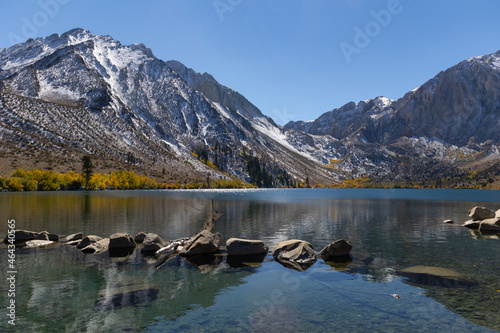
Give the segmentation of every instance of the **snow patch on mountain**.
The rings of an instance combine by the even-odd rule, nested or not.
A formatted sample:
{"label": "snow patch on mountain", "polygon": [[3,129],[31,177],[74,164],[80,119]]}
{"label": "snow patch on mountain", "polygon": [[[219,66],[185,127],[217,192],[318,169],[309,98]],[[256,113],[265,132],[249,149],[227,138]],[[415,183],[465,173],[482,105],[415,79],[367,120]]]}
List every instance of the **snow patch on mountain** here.
{"label": "snow patch on mountain", "polygon": [[55,102],[61,102],[65,103],[70,102],[76,102],[85,97],[84,96],[73,90],[66,87],[60,86],[53,86],[45,80],[39,80],[39,90],[38,97],[43,100]]}

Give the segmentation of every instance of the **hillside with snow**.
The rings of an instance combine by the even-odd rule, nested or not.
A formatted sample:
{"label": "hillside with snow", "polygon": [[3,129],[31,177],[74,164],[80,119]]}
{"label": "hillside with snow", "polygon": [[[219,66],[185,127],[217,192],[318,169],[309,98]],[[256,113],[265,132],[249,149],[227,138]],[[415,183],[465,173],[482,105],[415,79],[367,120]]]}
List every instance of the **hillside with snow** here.
{"label": "hillside with snow", "polygon": [[356,103],[351,102],[341,107],[325,113],[315,120],[291,122],[284,126],[284,130],[292,133],[298,131],[317,136],[324,136],[339,140],[345,147],[346,154],[341,156],[337,167],[345,171],[351,170],[358,176],[362,173],[377,177],[407,180],[423,180],[435,177],[447,177],[455,175],[466,175],[471,171],[483,170],[498,165],[500,158],[498,151],[500,140],[500,61],[500,52],[468,59],[440,73],[419,87],[397,100],[381,97]]}
{"label": "hillside with snow", "polygon": [[499,163],[500,119],[500,52],[468,59],[446,70],[396,101],[383,97],[350,103],[325,113],[315,120],[291,122],[281,127],[238,92],[222,85],[210,74],[197,72],[174,60],[164,61],[155,57],[152,51],[142,44],[124,45],[109,36],[98,36],[84,29],[74,29],[63,34],[34,39],[0,50],[0,125],[1,157],[0,170],[6,175],[17,167],[63,168],[78,171],[82,154],[93,154],[100,170],[135,169],[165,181],[184,183],[199,180],[236,177],[263,186],[289,186],[299,183],[328,184],[365,175],[380,181],[421,181],[436,178],[462,176],[474,171],[495,168]]}
{"label": "hillside with snow", "polygon": [[257,159],[260,172],[272,176],[272,186],[283,186],[286,181],[303,182],[308,178],[315,183],[330,183],[339,178],[338,173],[323,168],[321,163],[306,152],[296,148],[289,143],[279,127],[236,91],[221,85],[211,75],[198,73],[176,61],[165,62],[154,57],[153,52],[141,44],[123,45],[109,36],[97,36],[84,29],[75,29],[66,33],[28,41],[0,51],[0,116],[2,120],[0,139],[29,155],[48,153],[58,155],[73,156],[77,160],[80,154],[89,153],[102,158],[125,162],[129,154],[133,154],[138,164],[147,169],[162,170],[166,168],[171,172],[183,171],[183,178],[226,178],[230,175],[252,182],[248,169],[249,158]]}

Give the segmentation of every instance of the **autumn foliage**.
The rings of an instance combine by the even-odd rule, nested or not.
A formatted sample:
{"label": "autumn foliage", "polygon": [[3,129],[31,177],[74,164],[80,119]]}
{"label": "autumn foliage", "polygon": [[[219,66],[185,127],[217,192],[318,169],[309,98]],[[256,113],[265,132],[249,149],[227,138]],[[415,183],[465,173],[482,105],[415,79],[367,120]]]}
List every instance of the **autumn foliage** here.
{"label": "autumn foliage", "polygon": [[[82,189],[85,182],[84,176],[78,173],[73,172],[65,173],[58,173],[51,170],[47,171],[37,169],[27,171],[22,169],[18,169],[7,178],[0,177],[0,188],[12,191],[37,191],[74,190]],[[143,176],[139,176],[131,171],[114,171],[109,174],[99,173],[94,173],[90,178],[86,189],[91,190],[118,189],[151,189],[166,188],[165,184],[158,183],[153,179]]]}
{"label": "autumn foliage", "polygon": [[58,173],[51,170],[47,171],[38,169],[30,170],[17,169],[8,178],[0,177],[0,190],[19,191],[44,191],[67,190],[77,190],[81,189],[94,190],[108,190],[112,189],[119,190],[152,189],[178,189],[183,188],[187,189],[210,188],[243,188],[254,187],[251,185],[238,179],[227,180],[225,179],[217,179],[206,182],[199,181],[188,184],[172,184],[160,183],[150,177],[136,175],[133,171],[114,171],[108,174],[104,173],[96,173],[92,174],[85,188],[85,176],[76,172],[62,173]]}

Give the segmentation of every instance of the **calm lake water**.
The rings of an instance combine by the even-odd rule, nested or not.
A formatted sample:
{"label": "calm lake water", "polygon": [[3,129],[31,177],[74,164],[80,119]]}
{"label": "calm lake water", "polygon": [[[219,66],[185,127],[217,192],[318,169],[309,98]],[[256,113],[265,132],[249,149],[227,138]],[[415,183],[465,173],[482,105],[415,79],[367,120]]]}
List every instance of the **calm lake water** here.
{"label": "calm lake water", "polygon": [[[303,273],[283,267],[268,255],[261,264],[249,263],[231,267],[224,256],[214,257],[210,265],[198,267],[175,256],[156,269],[159,260],[143,257],[137,250],[126,258],[109,258],[108,254],[86,255],[72,247],[60,244],[44,249],[17,248],[16,253],[16,327],[7,324],[7,248],[2,244],[2,319],[0,331],[5,332],[365,332],[487,332],[500,330],[500,241],[496,235],[482,235],[459,226],[468,219],[467,210],[477,205],[500,209],[500,191],[460,190],[394,190],[300,189],[292,190],[125,191],[21,193],[0,193],[0,217],[4,223],[2,235],[7,234],[7,219],[15,219],[17,228],[65,235],[77,232],[105,237],[117,232],[126,232],[133,235],[140,231],[155,233],[168,240],[197,234],[211,215],[212,198],[216,211],[223,213],[212,231],[222,233],[225,240],[234,237],[264,240],[271,249],[279,240],[296,239],[308,240],[318,252],[332,241],[342,238],[350,241],[357,256],[364,260],[330,266],[320,259]],[[418,285],[396,274],[396,270],[416,265],[439,266],[472,276],[479,284],[468,289]],[[140,298],[113,309],[103,309],[98,300],[122,287],[146,286],[151,290]],[[453,219],[456,224],[443,224],[446,219]],[[390,294],[400,294],[399,300]]]}

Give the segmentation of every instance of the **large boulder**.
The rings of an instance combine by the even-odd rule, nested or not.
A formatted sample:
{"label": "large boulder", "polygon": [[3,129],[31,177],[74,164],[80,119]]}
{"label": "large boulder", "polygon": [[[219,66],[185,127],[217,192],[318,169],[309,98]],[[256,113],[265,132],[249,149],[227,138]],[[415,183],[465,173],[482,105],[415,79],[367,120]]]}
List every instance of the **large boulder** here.
{"label": "large boulder", "polygon": [[267,253],[269,249],[267,245],[263,241],[257,240],[251,240],[236,238],[231,238],[227,240],[226,244],[228,255],[245,256],[262,254]]}
{"label": "large boulder", "polygon": [[199,233],[181,250],[180,249],[179,255],[184,256],[190,256],[208,254],[212,254],[218,252],[220,246],[224,238],[218,233],[214,234],[207,230],[203,230],[203,231]]}
{"label": "large boulder", "polygon": [[135,248],[136,244],[132,236],[127,233],[116,233],[110,236],[109,250],[110,249],[128,249]]}
{"label": "large boulder", "polygon": [[486,219],[481,221],[481,223],[479,227],[479,231],[482,232],[500,232],[500,217],[496,217],[494,218]]}
{"label": "large boulder", "polygon": [[495,217],[500,217],[500,209],[495,212]]}
{"label": "large boulder", "polygon": [[[15,230],[14,235],[14,243],[18,244],[19,243],[23,243],[27,241],[33,240],[37,238],[38,234],[37,232],[30,231],[19,229],[20,230]],[[6,235],[5,239],[4,237],[4,243],[8,243],[11,238],[7,237],[10,235]]]}
{"label": "large boulder", "polygon": [[397,271],[398,275],[409,278],[410,281],[417,284],[433,286],[437,286],[451,288],[458,288],[469,287],[478,283],[468,276],[446,268],[419,265],[403,269]]}
{"label": "large boulder", "polygon": [[165,247],[166,243],[165,242],[161,237],[156,234],[152,233],[148,233],[144,239],[142,243],[141,253],[149,255],[149,254],[153,254],[160,249],[164,247]]}
{"label": "large boulder", "polygon": [[477,207],[472,208],[468,213],[470,217],[474,220],[482,220],[495,217],[495,212],[492,210],[485,207],[475,206]]}
{"label": "large boulder", "polygon": [[98,236],[94,235],[88,235],[81,240],[75,248],[82,249],[94,243],[101,240],[102,238]]}
{"label": "large boulder", "polygon": [[326,261],[335,261],[342,258],[349,256],[350,250],[351,252],[352,247],[351,243],[343,239],[341,239],[333,242],[328,245],[319,252],[319,256]]}
{"label": "large boulder", "polygon": [[41,240],[48,240],[56,242],[58,242],[59,239],[58,235],[49,233],[48,231],[43,231],[39,233],[38,234],[36,239]]}
{"label": "large boulder", "polygon": [[109,247],[110,240],[109,238],[105,238],[89,245],[81,250],[82,252],[86,253],[95,254],[105,252]]}
{"label": "large boulder", "polygon": [[143,232],[139,232],[135,235],[134,240],[136,244],[142,244],[147,234]]}
{"label": "large boulder", "polygon": [[294,240],[283,241],[279,242],[273,247],[272,254],[274,259],[286,267],[301,271],[304,271],[310,267],[317,260],[315,251],[310,243],[305,241],[299,240],[294,239]]}

